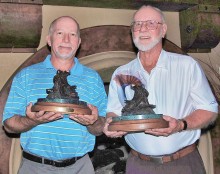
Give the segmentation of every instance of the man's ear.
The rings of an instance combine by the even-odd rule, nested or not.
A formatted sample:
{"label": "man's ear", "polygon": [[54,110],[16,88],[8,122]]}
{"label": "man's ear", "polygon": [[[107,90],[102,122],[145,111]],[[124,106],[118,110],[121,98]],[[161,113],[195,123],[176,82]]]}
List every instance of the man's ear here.
{"label": "man's ear", "polygon": [[162,35],[164,39],[165,36],[167,31],[167,24],[163,24],[163,29],[162,27],[163,33]]}
{"label": "man's ear", "polygon": [[47,35],[46,40],[48,45],[51,46],[51,39],[49,35]]}
{"label": "man's ear", "polygon": [[79,38],[78,47],[78,49],[81,43],[81,38]]}

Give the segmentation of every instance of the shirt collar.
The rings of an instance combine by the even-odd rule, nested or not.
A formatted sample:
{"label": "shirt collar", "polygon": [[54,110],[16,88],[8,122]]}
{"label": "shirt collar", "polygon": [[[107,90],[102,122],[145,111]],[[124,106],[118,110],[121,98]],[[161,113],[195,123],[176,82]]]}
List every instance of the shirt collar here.
{"label": "shirt collar", "polygon": [[50,54],[49,54],[44,61],[44,63],[47,69],[54,69],[54,68],[50,60],[51,56]]}
{"label": "shirt collar", "polygon": [[166,51],[162,49],[157,63],[156,67],[167,69],[168,59],[167,52]]}
{"label": "shirt collar", "polygon": [[74,65],[71,69],[70,71],[71,75],[81,76],[83,73],[83,65],[79,62],[77,58],[75,56],[74,61]]}
{"label": "shirt collar", "polygon": [[[71,68],[70,73],[72,75],[81,76],[83,73],[83,67],[81,63],[80,63],[76,57],[74,59],[74,66]],[[46,68],[51,69],[55,69],[52,64],[50,60],[51,59],[51,55],[48,55],[44,61],[44,63],[46,67]]]}
{"label": "shirt collar", "polygon": [[[156,66],[156,67],[161,68],[167,69],[168,60],[166,51],[162,49],[158,60]],[[144,70],[143,65],[142,66],[139,56],[139,52],[137,55],[137,61],[138,59],[137,63],[138,62],[136,66],[137,66],[137,68],[141,69],[139,70]]]}

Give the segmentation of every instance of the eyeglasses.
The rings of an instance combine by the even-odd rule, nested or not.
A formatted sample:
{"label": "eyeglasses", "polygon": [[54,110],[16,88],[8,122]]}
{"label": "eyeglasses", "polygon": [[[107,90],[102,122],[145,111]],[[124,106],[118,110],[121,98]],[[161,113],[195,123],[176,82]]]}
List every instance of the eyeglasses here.
{"label": "eyeglasses", "polygon": [[163,23],[151,20],[146,20],[148,21],[138,21],[132,22],[131,27],[134,32],[139,31],[140,31],[143,26],[144,28],[145,29],[152,30],[156,30],[158,28],[158,24],[162,25]]}

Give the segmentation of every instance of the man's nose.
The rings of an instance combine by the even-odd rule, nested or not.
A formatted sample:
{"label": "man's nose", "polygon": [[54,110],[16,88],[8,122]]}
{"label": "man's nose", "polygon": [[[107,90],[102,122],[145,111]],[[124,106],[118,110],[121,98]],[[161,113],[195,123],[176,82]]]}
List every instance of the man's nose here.
{"label": "man's nose", "polygon": [[64,34],[64,39],[63,37],[64,41],[65,42],[69,42],[70,38],[69,40],[69,34]]}
{"label": "man's nose", "polygon": [[141,25],[140,31],[143,32],[147,31],[148,29],[147,24],[143,22]]}

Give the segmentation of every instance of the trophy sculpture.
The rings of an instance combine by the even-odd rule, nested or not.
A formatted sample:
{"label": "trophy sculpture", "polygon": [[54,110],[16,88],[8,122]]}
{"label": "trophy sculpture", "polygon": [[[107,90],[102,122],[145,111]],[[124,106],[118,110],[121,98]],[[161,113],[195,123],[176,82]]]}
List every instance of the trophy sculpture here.
{"label": "trophy sculpture", "polygon": [[53,81],[54,85],[52,89],[46,89],[46,93],[48,94],[46,98],[39,98],[36,103],[35,103],[31,109],[31,110],[35,112],[38,111],[57,112],[65,114],[71,114],[69,113],[80,114],[86,114],[90,115],[91,111],[88,107],[86,102],[82,101],[79,100],[79,97],[77,92],[76,91],[76,86],[71,86],[68,84],[67,77],[70,73],[66,71],[62,71],[58,70],[56,75],[54,76]]}
{"label": "trophy sculpture", "polygon": [[148,99],[149,92],[141,85],[131,85],[131,89],[135,90],[134,91],[134,97],[130,100],[125,100],[126,105],[123,108],[121,112],[123,116],[112,117],[112,121],[110,124],[108,129],[111,131],[123,131],[130,132],[130,131],[134,132],[143,131],[150,128],[164,128],[168,127],[168,122],[166,121],[162,118],[162,114],[157,114],[152,110],[157,106],[149,104]]}

